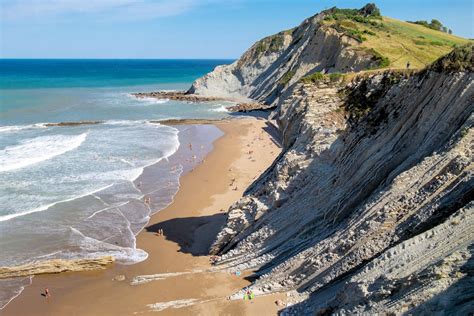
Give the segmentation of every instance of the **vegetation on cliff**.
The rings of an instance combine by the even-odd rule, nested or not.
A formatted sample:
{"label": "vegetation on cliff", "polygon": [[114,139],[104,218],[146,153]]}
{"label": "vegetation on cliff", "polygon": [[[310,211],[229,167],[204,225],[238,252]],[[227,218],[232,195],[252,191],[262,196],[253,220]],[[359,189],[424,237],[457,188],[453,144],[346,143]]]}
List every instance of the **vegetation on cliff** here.
{"label": "vegetation on cliff", "polygon": [[306,76],[300,79],[301,82],[306,83],[315,83],[323,81],[330,82],[335,82],[339,81],[344,78],[344,74],[336,72],[334,73],[324,74],[320,72],[316,72],[314,73]]}
{"label": "vegetation on cliff", "polygon": [[[194,85],[194,90],[206,94],[222,89],[229,94],[238,94],[274,107],[271,117],[277,122],[282,133],[283,152],[269,169],[248,188],[244,196],[229,209],[226,225],[218,234],[210,250],[216,257],[215,264],[237,271],[252,270],[254,282],[248,287],[257,295],[286,291],[288,307],[281,315],[409,313],[431,314],[444,308],[465,315],[470,301],[460,294],[470,282],[461,267],[472,261],[472,236],[468,233],[474,221],[472,195],[472,97],[474,92],[472,82],[472,42],[416,24],[382,17],[375,6],[369,5],[360,10],[330,9],[305,20],[297,28],[266,38],[252,46],[237,63],[217,69]],[[239,300],[247,287],[229,298]],[[249,103],[240,107],[244,111],[255,106]]]}
{"label": "vegetation on cliff", "polygon": [[[368,125],[375,128],[379,123],[385,119],[384,111],[380,111],[375,114],[371,113],[377,102],[393,85],[413,74],[406,71],[385,71],[380,73],[374,73],[368,72],[365,78],[355,79],[356,85],[345,89],[346,100],[344,109],[348,115],[348,122],[352,125],[359,123],[363,119],[368,117]],[[433,63],[415,75],[422,76],[428,71],[445,72],[474,71],[474,61],[473,56],[474,44],[470,43],[453,49],[449,54],[441,57]],[[381,79],[376,86],[369,86],[369,83],[374,76],[381,76]]]}
{"label": "vegetation on cliff", "polygon": [[288,84],[291,79],[292,79],[296,72],[292,70],[291,70],[287,72],[286,72],[279,81],[279,82],[281,85],[285,85]]}
{"label": "vegetation on cliff", "polygon": [[308,83],[317,83],[322,79],[329,82],[338,80],[332,73],[341,73],[346,78],[361,72],[376,72],[388,69],[400,71],[408,69],[408,71],[423,69],[442,56],[448,53],[455,47],[469,43],[469,40],[438,31],[416,24],[401,21],[382,16],[380,10],[373,4],[369,4],[360,9],[345,9],[333,8],[322,12],[306,19],[297,27],[263,38],[246,51],[238,61],[230,65],[219,67],[210,75],[197,80],[189,91],[189,93],[213,96],[219,95],[236,98],[248,103],[252,100],[269,105],[280,100],[287,90],[300,81]]}
{"label": "vegetation on cliff", "polygon": [[429,24],[426,20],[410,21],[408,21],[409,23],[418,24],[431,29],[447,33],[452,34],[452,30],[442,24],[439,20],[433,18]]}
{"label": "vegetation on cliff", "polygon": [[[340,9],[334,8],[324,11],[326,15],[322,24],[335,29],[360,43],[360,48],[371,54],[380,61],[378,68],[406,68],[409,62],[411,68],[422,68],[430,64],[438,58],[448,53],[454,47],[468,43],[468,40],[440,31],[444,28],[436,20],[427,26],[422,23],[405,22],[387,17],[382,17],[379,10],[370,4],[359,10],[351,9]],[[366,9],[371,6],[369,10]]]}
{"label": "vegetation on cliff", "polygon": [[[346,95],[344,109],[348,115],[348,121],[349,125],[354,126],[370,114],[372,115],[367,122],[370,128],[377,127],[378,124],[386,119],[386,113],[383,108],[375,114],[371,114],[371,112],[379,100],[393,85],[398,83],[406,74],[402,72],[394,71],[386,71],[380,74],[374,74],[366,78],[355,80],[355,84],[345,90]],[[375,86],[371,84],[373,76],[381,76],[381,80]]]}
{"label": "vegetation on cliff", "polygon": [[449,72],[462,71],[474,71],[474,58],[473,53],[474,47],[474,43],[470,43],[460,47],[455,48],[451,53],[438,59],[431,67],[432,70],[439,72],[445,71]]}

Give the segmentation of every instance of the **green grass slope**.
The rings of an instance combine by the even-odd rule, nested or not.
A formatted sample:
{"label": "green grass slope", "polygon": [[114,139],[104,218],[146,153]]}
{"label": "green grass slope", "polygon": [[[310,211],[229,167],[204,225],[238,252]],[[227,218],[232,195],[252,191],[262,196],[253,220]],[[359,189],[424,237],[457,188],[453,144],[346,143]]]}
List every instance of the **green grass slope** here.
{"label": "green grass slope", "polygon": [[430,64],[440,57],[448,53],[455,47],[466,44],[469,40],[446,33],[428,28],[424,26],[406,22],[391,18],[378,16],[372,17],[349,16],[340,14],[334,14],[324,19],[323,24],[336,29],[355,39],[359,42],[359,48],[381,57],[380,68],[405,69],[409,61],[411,68],[423,68]]}

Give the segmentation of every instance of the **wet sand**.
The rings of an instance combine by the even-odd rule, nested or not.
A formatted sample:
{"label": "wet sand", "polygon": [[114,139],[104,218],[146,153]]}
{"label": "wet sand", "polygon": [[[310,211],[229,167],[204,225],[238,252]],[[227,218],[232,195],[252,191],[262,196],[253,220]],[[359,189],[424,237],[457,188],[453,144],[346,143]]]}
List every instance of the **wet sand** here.
{"label": "wet sand", "polygon": [[[273,161],[280,151],[273,128],[263,119],[248,118],[214,122],[225,134],[214,143],[214,148],[204,161],[182,177],[180,189],[171,205],[153,216],[147,228],[137,236],[137,247],[149,252],[148,259],[138,264],[127,266],[116,264],[108,270],[35,276],[32,286],[27,287],[21,295],[0,312],[3,315],[128,315],[136,313],[156,313],[164,315],[275,315],[278,309],[274,302],[278,299],[282,299],[283,295],[258,297],[251,301],[228,301],[226,297],[250,283],[243,278],[252,272],[246,270],[239,278],[225,271],[206,272],[211,266],[206,251],[225,220],[225,213],[230,205],[240,198],[245,190]],[[132,285],[132,281],[136,276],[155,275],[147,278],[150,282]],[[42,296],[45,287],[53,294],[49,299]],[[164,236],[156,236],[157,229],[163,229]],[[125,277],[124,281],[118,281],[116,276]],[[175,273],[170,275],[160,274]]]}

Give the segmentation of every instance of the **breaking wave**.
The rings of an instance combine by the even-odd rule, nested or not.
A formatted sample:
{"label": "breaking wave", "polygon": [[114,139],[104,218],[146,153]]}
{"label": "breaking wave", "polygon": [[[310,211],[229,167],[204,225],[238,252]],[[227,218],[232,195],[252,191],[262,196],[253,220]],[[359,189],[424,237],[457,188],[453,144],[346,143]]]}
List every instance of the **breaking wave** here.
{"label": "breaking wave", "polygon": [[86,140],[87,133],[81,133],[83,134],[73,136],[65,135],[42,136],[22,141],[18,145],[8,146],[1,150],[0,151],[0,172],[9,171],[22,168],[48,160],[77,148]]}

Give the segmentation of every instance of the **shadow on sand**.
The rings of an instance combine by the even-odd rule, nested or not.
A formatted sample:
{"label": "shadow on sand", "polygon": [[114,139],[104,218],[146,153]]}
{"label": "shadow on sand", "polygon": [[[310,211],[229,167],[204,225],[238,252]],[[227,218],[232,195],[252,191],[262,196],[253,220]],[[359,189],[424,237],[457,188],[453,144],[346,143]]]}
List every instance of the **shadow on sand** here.
{"label": "shadow on sand", "polygon": [[192,254],[194,256],[200,256],[207,255],[209,248],[224,224],[226,219],[226,214],[222,213],[208,216],[179,218],[175,218],[151,225],[147,227],[145,231],[155,233],[160,229],[163,229],[163,234],[166,239],[177,243],[180,247],[180,252]]}

